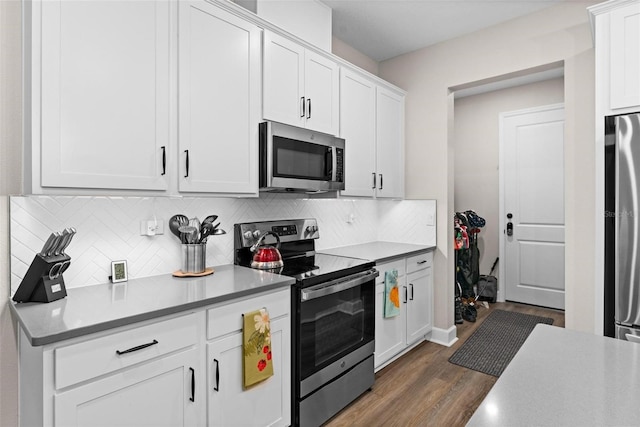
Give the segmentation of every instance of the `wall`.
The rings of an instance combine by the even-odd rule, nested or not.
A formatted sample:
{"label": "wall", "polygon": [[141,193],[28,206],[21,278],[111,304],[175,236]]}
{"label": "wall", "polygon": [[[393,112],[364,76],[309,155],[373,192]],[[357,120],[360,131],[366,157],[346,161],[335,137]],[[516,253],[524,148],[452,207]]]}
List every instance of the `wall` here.
{"label": "wall", "polygon": [[[584,266],[594,265],[594,238],[589,231],[594,229],[595,178],[594,173],[594,52],[586,7],[594,2],[564,2],[564,3],[478,32],[403,55],[380,63],[380,76],[408,91],[406,102],[406,194],[408,198],[425,198],[438,200],[438,218],[452,218],[454,211],[454,111],[451,91],[481,81],[559,63],[564,64],[565,74],[566,141],[565,174],[566,258],[565,263],[566,303],[566,327],[594,332],[594,270]],[[437,230],[438,246],[434,260],[436,312],[434,322],[436,327],[446,329],[454,325],[453,300],[453,251],[451,243],[453,229],[451,221],[439,221]]]}
{"label": "wall", "polygon": [[333,35],[332,40],[332,53],[337,56],[338,56],[354,65],[358,66],[368,72],[377,76],[378,74],[379,63],[337,38]]}
{"label": "wall", "polygon": [[[73,259],[65,275],[65,285],[70,288],[109,282],[111,260],[127,260],[129,277],[134,278],[170,273],[180,269],[181,247],[179,240],[168,230],[168,219],[177,212],[202,219],[211,213],[219,216],[220,226],[228,234],[210,237],[207,246],[207,265],[233,264],[233,223],[288,218],[317,218],[320,234],[316,244],[317,250],[378,240],[429,245],[435,245],[435,226],[426,226],[425,217],[435,214],[435,201],[392,201],[333,199],[304,199],[283,195],[264,195],[257,199],[211,198],[178,198],[35,196],[11,197],[11,288],[14,293],[33,259],[51,232],[74,226],[78,231],[66,253]],[[140,235],[140,220],[155,217],[164,221],[165,234],[150,237]]]}
{"label": "wall", "polygon": [[[457,99],[454,103],[455,149],[454,192],[454,211],[459,212],[472,209],[486,220],[486,225],[478,236],[478,244],[480,251],[480,274],[488,274],[492,265],[499,253],[499,241],[503,233],[499,228],[499,113],[564,102],[564,81],[562,77],[544,81]],[[498,276],[498,267],[493,274]]]}
{"label": "wall", "polygon": [[17,0],[2,0],[0,4],[0,426],[17,426],[18,400],[18,367],[15,325],[7,305],[9,294],[10,273],[9,266],[9,201],[7,195],[19,193],[21,186],[21,142],[22,138],[21,127],[22,118],[21,111],[21,2]]}

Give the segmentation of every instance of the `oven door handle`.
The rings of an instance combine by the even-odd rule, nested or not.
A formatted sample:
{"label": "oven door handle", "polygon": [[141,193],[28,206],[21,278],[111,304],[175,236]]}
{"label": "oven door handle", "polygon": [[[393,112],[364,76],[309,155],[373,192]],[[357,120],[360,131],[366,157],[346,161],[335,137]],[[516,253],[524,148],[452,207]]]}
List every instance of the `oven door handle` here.
{"label": "oven door handle", "polygon": [[355,275],[350,278],[339,279],[326,283],[301,290],[301,301],[307,301],[346,290],[353,288],[373,280],[380,275],[376,269],[371,269],[366,272]]}

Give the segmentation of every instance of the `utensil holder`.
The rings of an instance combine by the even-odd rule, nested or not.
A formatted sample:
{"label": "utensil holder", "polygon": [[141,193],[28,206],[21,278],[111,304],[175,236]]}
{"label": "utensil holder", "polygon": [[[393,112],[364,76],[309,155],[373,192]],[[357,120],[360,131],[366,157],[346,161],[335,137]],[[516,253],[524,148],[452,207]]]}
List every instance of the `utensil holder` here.
{"label": "utensil holder", "polygon": [[182,267],[181,269],[183,273],[201,273],[205,271],[206,255],[206,243],[200,243],[198,244],[182,244]]}

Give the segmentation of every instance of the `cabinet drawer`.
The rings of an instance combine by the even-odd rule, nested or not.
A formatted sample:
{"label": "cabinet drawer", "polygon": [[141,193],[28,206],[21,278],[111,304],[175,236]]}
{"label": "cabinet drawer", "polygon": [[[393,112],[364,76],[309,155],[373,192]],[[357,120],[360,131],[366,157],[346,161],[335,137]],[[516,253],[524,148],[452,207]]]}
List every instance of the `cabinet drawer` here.
{"label": "cabinet drawer", "polygon": [[55,388],[59,389],[142,362],[173,352],[180,349],[195,345],[198,339],[198,315],[193,314],[163,321],[62,347],[55,348]]}
{"label": "cabinet drawer", "polygon": [[380,274],[376,281],[376,284],[384,283],[385,277],[385,272],[390,271],[397,268],[398,273],[398,277],[403,277],[405,274],[405,262],[403,258],[399,260],[393,261],[377,265],[376,268],[380,273]]}
{"label": "cabinet drawer", "polygon": [[407,274],[432,266],[433,260],[433,253],[431,252],[421,254],[417,255],[407,258]]}
{"label": "cabinet drawer", "polygon": [[275,319],[290,314],[290,288],[284,290],[253,297],[212,308],[207,311],[207,339],[212,339],[242,330],[243,323],[242,316],[244,313],[264,308],[266,308],[271,319]]}

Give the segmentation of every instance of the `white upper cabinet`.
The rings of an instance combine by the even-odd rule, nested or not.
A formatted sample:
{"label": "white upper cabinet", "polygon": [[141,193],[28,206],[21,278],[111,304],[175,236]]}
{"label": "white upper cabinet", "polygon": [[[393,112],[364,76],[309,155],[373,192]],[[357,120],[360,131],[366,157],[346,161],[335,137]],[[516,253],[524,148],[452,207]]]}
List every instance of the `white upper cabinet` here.
{"label": "white upper cabinet", "polygon": [[265,119],[302,127],[334,135],[338,134],[339,83],[338,66],[333,60],[305,48],[296,42],[268,31],[264,31],[263,72],[263,115]]}
{"label": "white upper cabinet", "polygon": [[640,106],[640,1],[612,11],[610,18],[611,43],[610,48],[610,76],[611,84],[610,103],[612,109]]}
{"label": "white upper cabinet", "polygon": [[377,197],[400,198],[404,197],[404,96],[400,95],[382,87],[378,87],[376,101],[376,171],[377,175],[376,190]]}
{"label": "white upper cabinet", "polygon": [[595,43],[596,105],[599,115],[614,115],[637,111],[640,107],[640,0],[610,0],[587,8],[591,14]]}
{"label": "white upper cabinet", "polygon": [[381,86],[362,75],[342,67],[340,83],[340,136],[345,139],[345,189],[340,194],[347,196],[362,196],[386,198],[404,198],[404,95]]}
{"label": "white upper cabinet", "polygon": [[374,193],[375,184],[376,156],[375,146],[376,130],[376,84],[366,78],[343,67],[340,76],[340,137],[345,139],[345,189],[340,193],[349,196],[367,196],[371,197]]}
{"label": "white upper cabinet", "polygon": [[260,118],[260,42],[261,30],[255,25],[229,13],[205,1],[180,2],[179,36],[179,190],[183,192],[213,192],[247,194],[255,195],[258,191],[258,151],[258,126]]}
{"label": "white upper cabinet", "polygon": [[[46,1],[33,3],[30,41],[31,57],[27,59],[32,72],[28,79],[31,83],[27,114],[31,121],[30,135],[32,140],[29,148],[41,162],[32,163],[34,186],[163,190],[167,188],[166,162],[169,141],[170,47],[170,3],[165,1]],[[38,167],[42,174],[38,183]]]}

